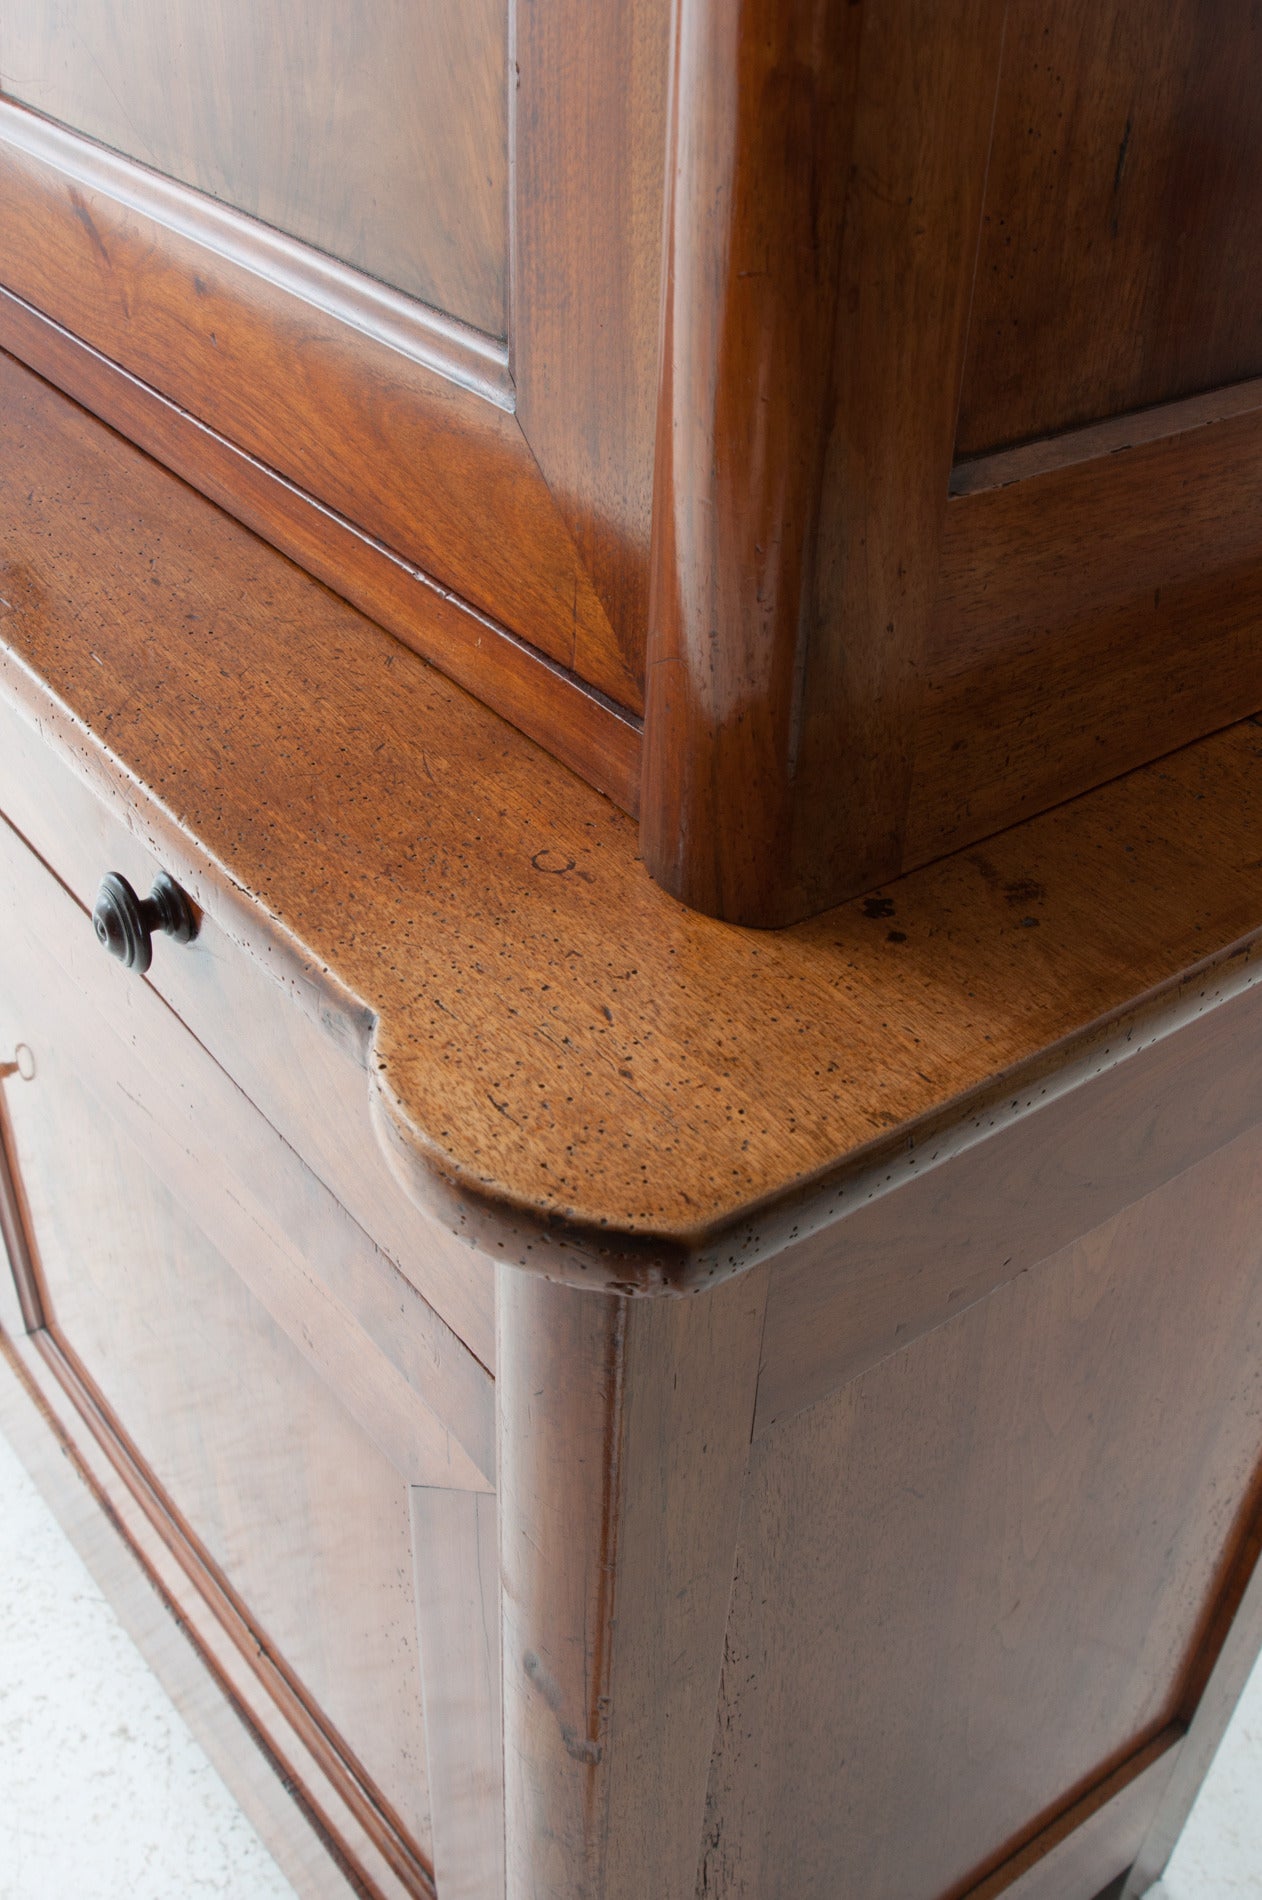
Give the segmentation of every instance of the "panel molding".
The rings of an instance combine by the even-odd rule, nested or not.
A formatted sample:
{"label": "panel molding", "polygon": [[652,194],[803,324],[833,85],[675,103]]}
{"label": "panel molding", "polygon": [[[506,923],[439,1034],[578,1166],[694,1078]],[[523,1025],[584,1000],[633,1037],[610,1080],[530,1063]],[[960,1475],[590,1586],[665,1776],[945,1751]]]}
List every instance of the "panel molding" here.
{"label": "panel molding", "polygon": [[[151,173],[71,132],[53,131],[26,109],[0,100],[0,250],[5,288],[97,353],[327,510],[616,704],[638,714],[640,694],[574,541],[515,417],[507,407],[501,350],[444,319],[399,314],[406,301],[335,263],[302,258],[302,247]],[[242,514],[221,459],[216,500]],[[428,603],[412,601],[415,643],[423,644]],[[162,459],[164,431],[150,428],[139,444]],[[195,457],[190,467],[187,444],[181,473],[200,486]],[[230,473],[250,485],[243,464]]]}
{"label": "panel molding", "polygon": [[1116,416],[992,453],[960,459],[951,470],[950,491],[952,498],[967,496],[1114,455],[1258,410],[1262,405],[1262,378],[1256,378],[1168,403]]}
{"label": "panel molding", "polygon": [[0,142],[87,189],[134,211],[149,222],[257,275],[262,279],[511,413],[516,404],[506,342],[485,334],[227,204],[114,151],[9,100],[0,100]]}
{"label": "panel molding", "polygon": [[1262,1038],[1262,991],[1251,986],[1150,1042],[1138,1028],[1112,1038],[1118,1061],[1067,1066],[1045,1089],[1034,1088],[977,1117],[939,1149],[930,1141],[921,1172],[914,1152],[829,1227],[822,1227],[778,1263],[769,1297],[755,1427],[756,1436],[822,1401],[877,1363],[944,1324],[1232,1142],[1257,1138],[1256,1057]]}
{"label": "panel molding", "polygon": [[546,749],[633,816],[638,813],[642,720],[473,607],[414,565],[13,294],[0,287],[0,346],[242,522]]}
{"label": "panel molding", "polygon": [[[17,1344],[7,1343],[13,1368],[25,1373],[55,1419],[85,1475],[91,1471],[105,1506],[162,1591],[216,1679],[266,1746],[275,1733],[292,1748],[296,1743],[372,1850],[368,1864],[379,1858],[391,1884],[384,1890],[424,1896],[433,1894],[432,1874],[385,1800],[335,1730],[320,1716],[252,1625],[246,1609],[210,1557],[153,1480],[125,1432],[71,1352],[54,1332],[42,1331]],[[303,1775],[287,1770],[300,1803],[319,1826],[322,1803],[306,1792]],[[225,1638],[246,1670],[245,1680],[224,1651]],[[260,1687],[246,1688],[250,1675]]]}
{"label": "panel molding", "polygon": [[1184,1729],[1173,1723],[1088,1792],[980,1884],[969,1888],[962,1900],[1087,1900],[1101,1885],[1127,1870],[1149,1821],[1175,1770],[1184,1742]]}
{"label": "panel molding", "polygon": [[1262,383],[1183,403],[993,458],[946,507],[938,599],[927,642],[902,869],[925,863],[1113,778],[1262,708],[1262,659],[1255,633],[1262,607],[1262,538],[1254,510],[1240,503],[1262,483]]}

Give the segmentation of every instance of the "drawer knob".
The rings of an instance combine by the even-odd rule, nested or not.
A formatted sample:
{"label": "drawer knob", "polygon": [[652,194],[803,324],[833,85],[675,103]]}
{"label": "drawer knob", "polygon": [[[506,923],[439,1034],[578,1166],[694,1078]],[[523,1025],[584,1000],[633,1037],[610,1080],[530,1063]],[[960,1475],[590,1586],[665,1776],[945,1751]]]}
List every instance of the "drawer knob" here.
{"label": "drawer knob", "polygon": [[152,961],[152,933],[160,930],[182,943],[190,941],[196,932],[196,919],[188,898],[166,873],[158,874],[148,898],[140,899],[126,878],[117,872],[109,872],[103,879],[93,912],[93,922],[99,942],[126,967],[144,975]]}

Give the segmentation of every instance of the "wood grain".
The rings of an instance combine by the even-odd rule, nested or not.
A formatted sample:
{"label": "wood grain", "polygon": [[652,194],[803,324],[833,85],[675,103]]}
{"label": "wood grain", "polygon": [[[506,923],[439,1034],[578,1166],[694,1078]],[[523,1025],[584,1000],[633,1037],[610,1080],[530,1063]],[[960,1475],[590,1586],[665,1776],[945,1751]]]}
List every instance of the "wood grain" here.
{"label": "wood grain", "polygon": [[702,1808],[756,1378],[766,1275],[756,1271],[704,1297],[679,1301],[626,1301],[561,1287],[505,1267],[499,1277],[500,1486],[508,1900],[642,1900],[693,1900],[701,1843]]}
{"label": "wood grain", "polygon": [[1113,0],[1106,6],[1029,0],[1012,7],[998,100],[959,430],[960,453],[977,453],[1257,375],[1262,368],[1255,235],[1262,212],[1262,135],[1254,79],[1262,49],[1257,12],[1242,0],[1207,11],[1193,0],[1177,0],[1156,15],[1139,0]]}
{"label": "wood grain", "polygon": [[1129,1045],[1107,1025],[1139,999],[1172,1027],[1182,995],[1209,1005],[1251,979],[1262,891],[1257,849],[1260,728],[1246,724],[824,917],[772,936],[737,930],[682,909],[647,877],[629,821],[525,740],[184,487],[14,365],[0,362],[3,685],[52,746],[187,877],[192,896],[263,968],[304,973],[309,997],[328,983],[372,1012],[378,1098],[409,1163],[413,1189],[492,1253],[574,1276],[641,1286],[718,1277],[835,1217],[840,1195],[938,1149],[945,1124],[1024,1113],[1023,1079],[1063,1065],[1092,1037],[1123,1060]]}
{"label": "wood grain", "polygon": [[656,474],[653,595],[642,807],[644,853],[656,877],[688,903],[742,924],[786,924],[870,885],[897,869],[911,766],[909,731],[934,588],[1005,9],[986,0],[948,15],[915,2],[864,11],[808,5],[732,8],[698,1],[680,8],[670,262]]}
{"label": "wood grain", "polygon": [[[1228,1590],[1259,1482],[1262,1313],[1258,1231],[1262,1130],[1257,1126],[836,1393],[753,1442],[707,1812],[706,1895],[863,1893],[870,1900],[929,1900],[970,1891],[1183,1716],[1208,1626]],[[1093,1894],[1125,1865],[1116,1859],[1070,1890]],[[909,1801],[926,1825],[908,1826]]]}
{"label": "wood grain", "polygon": [[[6,932],[4,1014],[27,1025],[41,1065],[16,1120],[16,1160],[38,1238],[42,1305],[54,1338],[109,1410],[103,1428],[127,1443],[205,1552],[276,1668],[287,1676],[388,1825],[427,1848],[430,1827],[412,1608],[407,1577],[407,1477],[454,1470],[441,1432],[426,1450],[384,1364],[367,1376],[353,1364],[355,1329],[342,1309],[343,1346],[314,1280],[292,1290],[288,1312],[276,1305],[275,1244],[247,1200],[245,1232],[232,1219],[241,1191],[220,1170],[230,1166],[196,1063],[185,1062],[182,1080],[208,1110],[202,1140],[177,1175],[157,1133],[169,1110],[151,1076],[122,1046],[105,1047],[99,1015],[81,1022],[71,1006],[50,1017],[18,955],[11,926]],[[253,1136],[276,1192],[272,1206],[315,1263],[337,1251],[336,1209],[325,1209],[316,1243],[286,1201],[284,1172],[256,1129]],[[155,1045],[142,1013],[132,1032],[169,1074],[185,1052]],[[114,1082],[104,1100],[82,1085],[93,1060],[107,1062]],[[401,1328],[395,1300],[396,1348],[425,1349],[415,1327]],[[137,1132],[121,1109],[138,1099],[150,1110]],[[219,1189],[203,1196],[186,1184],[191,1170]],[[66,1193],[65,1153],[74,1153],[76,1194]],[[54,993],[68,1004],[64,979]]]}
{"label": "wood grain", "polygon": [[[241,947],[245,926],[225,890],[213,917],[202,912],[197,937],[177,956],[158,956],[145,979],[279,1134],[488,1371],[494,1366],[494,1271],[403,1195],[386,1165],[369,1116],[368,1091],[373,1025],[372,1014],[319,974],[274,950],[265,968]],[[4,816],[89,914],[105,868],[119,869],[137,889],[148,889],[159,866],[186,880],[193,866],[169,835],[155,836],[138,810],[126,815],[114,799],[104,802],[28,723],[6,706],[0,708],[0,754],[5,759]],[[85,920],[63,909],[63,929],[87,959],[94,955]],[[75,966],[90,981],[107,982],[111,972],[90,960]]]}
{"label": "wood grain", "polygon": [[588,0],[523,1],[513,7],[515,87],[512,94],[514,171],[512,347],[518,418],[612,626],[637,693],[627,704],[643,705],[660,320],[667,93],[672,35],[670,0],[624,0],[615,6],[591,6]]}
{"label": "wood grain", "polygon": [[696,908],[743,923],[786,922],[794,903],[778,883],[776,858],[793,857],[792,757],[796,749],[825,447],[845,195],[853,133],[860,13],[813,4],[732,6],[713,0],[684,0],[677,10],[670,155],[670,224],[654,498],[653,571],[642,820],[645,859],[662,884]]}
{"label": "wood grain", "polygon": [[[0,823],[6,946],[6,1028],[35,1049],[39,1076],[10,1112],[43,1128],[57,1113],[58,1076],[70,1071],[91,1096],[106,1125],[123,1130],[188,1215],[214,1239],[252,1294],[375,1443],[409,1480],[489,1489],[494,1468],[491,1382],[483,1369],[289,1150],[153,993],[103,956],[89,922]],[[13,1173],[31,1190],[20,1143]],[[57,1142],[45,1135],[46,1155],[60,1153]],[[27,1230],[38,1236],[41,1223],[32,1215]]]}
{"label": "wood grain", "polygon": [[1262,707],[1262,671],[1253,634],[1262,605],[1262,543],[1253,511],[1239,500],[1254,490],[1262,464],[1262,414],[1256,408],[1199,426],[1197,409],[1185,413],[1183,431],[1116,451],[1104,442],[1094,458],[952,500],[946,511],[939,600],[924,658],[924,695],[917,716],[916,762],[904,846],[904,864],[925,862]]}
{"label": "wood grain", "polygon": [[1262,405],[1262,379],[1255,379],[1100,421],[1006,449],[957,461],[951,472],[950,491],[954,499],[1121,453],[1145,444],[1158,442],[1258,410]]}
{"label": "wood grain", "polygon": [[1056,1077],[1058,1093],[1036,1091],[1029,1113],[1003,1127],[982,1122],[975,1142],[931,1163],[923,1173],[906,1170],[895,1184],[782,1257],[769,1297],[759,1387],[756,1432],[790,1418],[1015,1278],[1249,1129],[1257,1117],[1256,1079],[1262,1058],[1262,992],[1252,989],[1137,1052],[1118,1067],[1104,1062]]}
{"label": "wood grain", "polygon": [[509,411],[308,299],[294,283],[259,274],[260,256],[249,220],[232,240],[233,214],[149,173],[125,187],[137,167],[0,101],[0,229],[6,287],[264,465],[615,699],[633,690],[599,602],[515,419]]}
{"label": "wood grain", "polygon": [[501,1680],[499,1571],[496,1500],[486,1494],[413,1486],[410,1493],[419,1653],[425,1715],[428,1776],[433,1805],[433,1856],[441,1900],[504,1900],[504,1757]]}
{"label": "wood grain", "polygon": [[507,223],[507,22],[503,0],[428,0],[419,8],[397,0],[369,8],[284,0],[262,16],[237,0],[206,13],[194,5],[151,0],[41,0],[8,23],[0,87],[10,97],[370,274],[497,337],[505,334]]}

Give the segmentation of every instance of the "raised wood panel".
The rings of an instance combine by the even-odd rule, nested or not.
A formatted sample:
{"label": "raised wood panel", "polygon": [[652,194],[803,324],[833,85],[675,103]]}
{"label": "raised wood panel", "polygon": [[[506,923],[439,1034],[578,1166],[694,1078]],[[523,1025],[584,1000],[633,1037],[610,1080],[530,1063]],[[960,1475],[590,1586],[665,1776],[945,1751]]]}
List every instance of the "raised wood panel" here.
{"label": "raised wood panel", "polygon": [[[245,1606],[263,1641],[306,1689],[422,1851],[428,1848],[430,1824],[411,1588],[406,1484],[304,1363],[294,1347],[97,1103],[74,1083],[73,1058],[41,1037],[41,1085],[18,1121],[17,1159],[30,1206],[47,1321],[84,1369],[165,1493]],[[67,1192],[65,1155],[74,1155],[74,1192]]]}
{"label": "raised wood panel", "polygon": [[[978,1882],[1181,1715],[1184,1691],[1246,1529],[1262,1453],[1262,1131],[1255,1129],[753,1445],[707,1807],[706,1899],[763,1891],[808,1897],[861,1892],[867,1900],[938,1900]],[[908,1800],[931,1824],[908,1826]]]}
{"label": "raised wood panel", "polygon": [[24,1343],[0,1338],[0,1426],[96,1583],[287,1877],[305,1900],[364,1900],[365,1889],[382,1900],[413,1900],[417,1884],[399,1874],[360,1811],[328,1772],[317,1733],[303,1723],[300,1707],[282,1708],[259,1680],[257,1644],[250,1659],[191,1581],[188,1563],[196,1564],[169,1516],[155,1505],[151,1516],[127,1479],[136,1475],[89,1428],[59,1374],[66,1369],[42,1334]]}
{"label": "raised wood panel", "polygon": [[1102,441],[1091,458],[1038,472],[1014,456],[1005,483],[956,497],[946,509],[939,597],[927,648],[903,860],[908,867],[956,848],[1262,707],[1262,665],[1255,631],[1262,608],[1262,542],[1254,509],[1243,504],[1262,476],[1262,414],[1256,408],[1206,424],[1194,404],[1183,418],[1169,416],[1170,434],[1126,448]]}
{"label": "raised wood panel", "polygon": [[1172,1775],[1134,1863],[1121,1900],[1136,1900],[1163,1873],[1262,1649],[1262,1477],[1260,1473],[1254,1515],[1199,1661],[1202,1665],[1190,1684],[1185,1712],[1189,1728]]}
{"label": "raised wood panel", "polygon": [[354,274],[324,264],[316,287],[307,257],[243,218],[11,105],[0,104],[0,234],[5,287],[182,409],[587,682],[636,710],[638,695],[590,580],[510,408],[494,356],[485,361],[465,345],[398,318],[385,293],[370,297]]}
{"label": "raised wood panel", "polygon": [[631,814],[639,809],[641,721],[466,604],[341,516],[336,515],[8,292],[0,290],[0,344],[209,497],[534,739]]}
{"label": "raised wood panel", "polygon": [[229,0],[208,10],[188,0],[39,0],[8,16],[0,49],[0,91],[81,132],[244,211],[498,337],[505,333],[507,241],[507,13],[505,0],[395,0],[370,5],[282,0],[261,10],[246,0]]}
{"label": "raised wood panel", "polygon": [[976,453],[1256,375],[1262,370],[1262,262],[1256,238],[1262,218],[1262,118],[1257,109],[1257,75],[1262,57],[1262,22],[1249,0],[1206,7],[1201,0],[1179,0],[1155,10],[1142,0],[1018,0],[1009,8],[958,432],[960,453]]}
{"label": "raised wood panel", "polygon": [[[1176,1723],[1101,1782],[1024,1849],[966,1895],[966,1900],[1120,1900],[1120,1882],[1128,1873],[1179,1762],[1184,1732]],[[1107,1891],[1102,1886],[1112,1869]]]}

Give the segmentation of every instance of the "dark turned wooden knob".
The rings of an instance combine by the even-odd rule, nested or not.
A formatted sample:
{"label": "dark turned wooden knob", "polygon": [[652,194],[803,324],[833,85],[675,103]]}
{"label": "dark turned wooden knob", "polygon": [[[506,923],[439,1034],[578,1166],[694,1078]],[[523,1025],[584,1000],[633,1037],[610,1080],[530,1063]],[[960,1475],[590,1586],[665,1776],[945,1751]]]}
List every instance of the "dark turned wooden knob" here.
{"label": "dark turned wooden knob", "polygon": [[99,940],[125,967],[144,974],[152,961],[152,933],[160,931],[183,943],[192,939],[196,931],[196,919],[188,898],[166,873],[159,874],[147,899],[140,899],[125,877],[115,871],[104,876],[93,912],[93,922]]}

